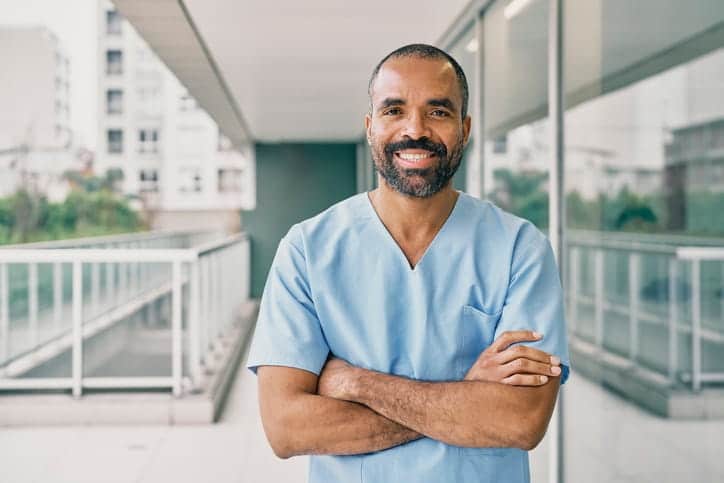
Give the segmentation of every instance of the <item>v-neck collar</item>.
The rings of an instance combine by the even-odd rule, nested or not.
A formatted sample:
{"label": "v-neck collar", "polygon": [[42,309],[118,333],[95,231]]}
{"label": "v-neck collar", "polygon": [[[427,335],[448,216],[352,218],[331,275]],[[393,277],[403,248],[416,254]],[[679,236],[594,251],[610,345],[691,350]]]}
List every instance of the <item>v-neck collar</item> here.
{"label": "v-neck collar", "polygon": [[411,267],[409,262],[402,249],[382,221],[371,200],[368,191],[362,194],[365,199],[365,203],[368,208],[375,223],[384,233],[387,239],[391,242],[399,256],[402,260],[406,268],[411,272],[415,273],[425,259],[436,243],[447,230],[449,230],[448,226],[452,224],[462,202],[461,199],[465,196],[463,192],[457,191],[458,195],[451,211],[426,248],[423,254],[417,262],[414,267]]}

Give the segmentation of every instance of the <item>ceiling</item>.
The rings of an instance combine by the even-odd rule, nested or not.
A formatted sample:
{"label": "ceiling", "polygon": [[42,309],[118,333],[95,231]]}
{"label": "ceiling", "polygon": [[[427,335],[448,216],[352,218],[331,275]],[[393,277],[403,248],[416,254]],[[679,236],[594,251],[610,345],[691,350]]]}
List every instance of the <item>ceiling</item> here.
{"label": "ceiling", "polygon": [[280,1],[198,0],[157,0],[149,10],[149,2],[142,0],[115,0],[119,9],[232,139],[237,144],[249,138],[266,142],[289,141],[341,141],[356,140],[362,135],[363,119],[367,104],[367,82],[374,65],[391,50],[412,42],[436,43],[464,9],[470,0],[412,0],[349,2],[334,0]]}

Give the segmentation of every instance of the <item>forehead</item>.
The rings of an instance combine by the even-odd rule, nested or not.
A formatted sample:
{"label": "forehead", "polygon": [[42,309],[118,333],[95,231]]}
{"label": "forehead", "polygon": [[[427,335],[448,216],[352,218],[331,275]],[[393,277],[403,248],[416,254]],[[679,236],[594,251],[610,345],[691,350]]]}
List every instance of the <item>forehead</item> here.
{"label": "forehead", "polygon": [[382,65],[372,87],[371,93],[373,102],[392,97],[406,99],[416,96],[426,98],[448,98],[454,102],[459,110],[462,98],[454,68],[446,59],[430,59],[411,56],[389,59]]}

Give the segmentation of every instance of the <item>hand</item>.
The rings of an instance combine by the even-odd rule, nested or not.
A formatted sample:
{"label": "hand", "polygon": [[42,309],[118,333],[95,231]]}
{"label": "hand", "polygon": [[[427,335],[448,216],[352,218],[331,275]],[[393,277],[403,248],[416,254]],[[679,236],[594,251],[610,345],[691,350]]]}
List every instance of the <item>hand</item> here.
{"label": "hand", "polygon": [[330,357],[323,368],[318,379],[318,387],[317,392],[319,395],[342,400],[347,400],[352,392],[355,372],[357,368],[343,360],[335,357]]}
{"label": "hand", "polygon": [[508,347],[517,342],[541,340],[542,335],[531,331],[509,331],[504,333],[485,350],[481,354],[465,376],[465,380],[477,380],[522,386],[539,386],[545,384],[549,377],[555,377],[561,375],[560,359],[545,352],[523,345]]}

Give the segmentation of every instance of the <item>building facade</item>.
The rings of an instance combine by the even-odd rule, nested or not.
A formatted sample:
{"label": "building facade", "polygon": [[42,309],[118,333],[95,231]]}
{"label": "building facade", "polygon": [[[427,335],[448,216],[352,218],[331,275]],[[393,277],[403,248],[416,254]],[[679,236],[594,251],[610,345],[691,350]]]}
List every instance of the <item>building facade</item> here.
{"label": "building facade", "polygon": [[44,27],[0,27],[0,55],[5,67],[0,78],[0,181],[0,196],[7,196],[22,188],[46,193],[52,199],[65,197],[66,184],[63,180],[63,172],[73,166],[75,159],[71,151],[72,135],[70,124],[69,80],[70,64],[69,59],[55,34]]}
{"label": "building facade", "polygon": [[211,117],[206,113],[130,25],[109,2],[101,0],[98,12],[99,37],[98,46],[98,145],[94,169],[99,176],[112,168],[123,172],[122,192],[133,200],[134,206],[148,214],[152,226],[158,228],[189,227],[239,229],[239,209],[254,206],[254,161],[233,148]]}

